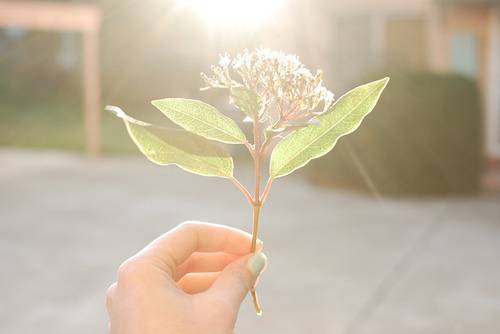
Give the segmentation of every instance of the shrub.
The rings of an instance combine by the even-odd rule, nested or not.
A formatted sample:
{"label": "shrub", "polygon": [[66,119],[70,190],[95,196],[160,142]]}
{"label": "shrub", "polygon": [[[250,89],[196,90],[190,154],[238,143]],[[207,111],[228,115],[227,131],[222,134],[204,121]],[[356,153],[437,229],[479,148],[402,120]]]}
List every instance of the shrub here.
{"label": "shrub", "polygon": [[477,88],[474,82],[459,75],[422,73],[400,73],[389,74],[392,79],[378,106],[356,133],[341,139],[333,152],[324,159],[314,160],[306,173],[314,183],[361,189],[374,193],[386,194],[429,195],[475,192],[478,188],[482,161],[482,150],[481,119]]}

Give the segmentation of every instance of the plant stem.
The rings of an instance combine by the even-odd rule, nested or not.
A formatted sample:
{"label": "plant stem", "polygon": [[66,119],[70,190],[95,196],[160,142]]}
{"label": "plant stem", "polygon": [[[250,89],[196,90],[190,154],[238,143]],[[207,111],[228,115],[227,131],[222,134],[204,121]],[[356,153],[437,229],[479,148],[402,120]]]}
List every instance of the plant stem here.
{"label": "plant stem", "polygon": [[[251,249],[252,253],[255,253],[257,248],[257,238],[259,225],[260,211],[260,205],[256,204],[255,204],[251,207],[253,207],[253,219],[252,240],[252,244]],[[255,310],[257,315],[261,315],[262,314],[262,310],[259,301],[255,288],[256,287],[253,287],[250,292],[251,294]]]}
{"label": "plant stem", "polygon": [[248,190],[242,185],[240,181],[233,176],[233,177],[230,178],[230,180],[243,194],[251,205],[255,204],[254,203],[254,200]]}
{"label": "plant stem", "polygon": [[260,162],[262,154],[260,144],[260,136],[259,132],[258,125],[254,125],[254,151],[255,153],[254,158],[255,180],[255,197],[254,195],[255,204],[260,206],[260,185],[261,181],[260,168]]}
{"label": "plant stem", "polygon": [[253,159],[255,156],[255,151],[253,146],[247,141],[245,141],[244,144],[246,148],[247,148],[249,152]]}
{"label": "plant stem", "polygon": [[[260,188],[261,178],[260,163],[262,155],[261,149],[259,121],[257,119],[253,125],[253,137],[254,141],[253,146],[253,154],[255,174],[255,191],[254,200],[252,204],[253,210],[252,242],[251,250],[254,254],[256,251],[260,213],[261,204],[260,199]],[[261,315],[262,311],[255,288],[254,286],[250,292],[252,297],[255,310],[257,315]]]}
{"label": "plant stem", "polygon": [[269,177],[269,178],[266,184],[261,197],[260,200],[261,207],[263,205],[268,196],[273,182],[273,178]]}

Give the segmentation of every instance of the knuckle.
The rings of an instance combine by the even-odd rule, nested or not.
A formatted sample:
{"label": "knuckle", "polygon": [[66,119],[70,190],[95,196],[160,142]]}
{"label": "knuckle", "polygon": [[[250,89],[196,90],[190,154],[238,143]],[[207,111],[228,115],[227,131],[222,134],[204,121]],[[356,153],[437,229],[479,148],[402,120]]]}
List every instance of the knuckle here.
{"label": "knuckle", "polygon": [[110,309],[113,301],[116,289],[116,282],[115,282],[107,289],[106,296],[106,304],[108,309]]}
{"label": "knuckle", "polygon": [[135,259],[128,259],[119,266],[118,271],[118,280],[120,283],[133,282],[137,280],[141,275],[142,277],[143,266],[140,262]]}
{"label": "knuckle", "polygon": [[116,282],[112,284],[108,287],[106,294],[106,295],[108,298],[112,298],[115,292],[116,286]]}
{"label": "knuckle", "polygon": [[199,224],[198,222],[194,221],[185,221],[181,223],[178,228],[182,230],[185,230],[196,229]]}

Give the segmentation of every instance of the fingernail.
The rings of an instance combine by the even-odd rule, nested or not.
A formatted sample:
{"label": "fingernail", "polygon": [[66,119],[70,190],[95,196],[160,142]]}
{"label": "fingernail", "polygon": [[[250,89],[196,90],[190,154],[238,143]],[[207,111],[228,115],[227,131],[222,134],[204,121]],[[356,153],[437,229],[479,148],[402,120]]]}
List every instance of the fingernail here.
{"label": "fingernail", "polygon": [[263,241],[262,241],[259,239],[257,239],[257,243],[256,250],[257,252],[261,252],[263,248]]}
{"label": "fingernail", "polygon": [[247,260],[247,267],[254,277],[258,277],[265,267],[267,262],[267,258],[265,254],[261,252],[257,252]]}

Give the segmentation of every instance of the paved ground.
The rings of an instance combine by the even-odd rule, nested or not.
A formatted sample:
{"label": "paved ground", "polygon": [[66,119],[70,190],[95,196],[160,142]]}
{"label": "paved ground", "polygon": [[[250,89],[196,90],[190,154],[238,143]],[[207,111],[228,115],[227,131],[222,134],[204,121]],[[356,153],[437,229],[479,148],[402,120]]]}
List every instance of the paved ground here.
{"label": "paved ground", "polygon": [[[433,200],[377,200],[361,195],[328,191],[311,187],[296,177],[290,177],[287,184],[277,181],[264,214],[262,236],[270,262],[259,289],[265,313],[261,318],[254,317],[249,300],[242,307],[237,333],[429,334],[458,333],[500,333],[500,194],[490,194],[477,197]],[[190,175],[175,168],[158,168],[141,159],[110,158],[94,161],[75,155],[10,151],[0,151],[0,333],[18,334],[43,333],[58,334],[103,333],[107,330],[103,304],[105,289],[114,280],[115,270],[119,263],[156,236],[184,220],[191,219],[206,220],[248,229],[250,213],[239,193],[223,180],[207,179]]]}

